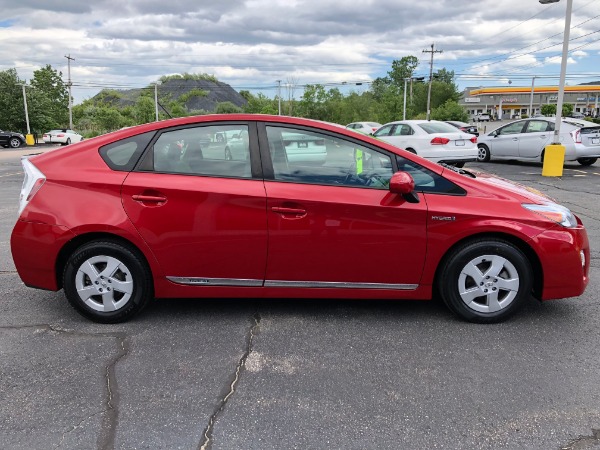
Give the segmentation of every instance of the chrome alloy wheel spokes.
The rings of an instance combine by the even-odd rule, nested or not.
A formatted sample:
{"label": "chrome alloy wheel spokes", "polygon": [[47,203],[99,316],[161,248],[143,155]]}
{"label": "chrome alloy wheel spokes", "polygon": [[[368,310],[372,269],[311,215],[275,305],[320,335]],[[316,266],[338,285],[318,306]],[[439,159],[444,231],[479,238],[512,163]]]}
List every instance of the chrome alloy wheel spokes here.
{"label": "chrome alloy wheel spokes", "polygon": [[519,288],[519,275],[514,265],[504,257],[497,255],[484,255],[471,260],[461,271],[458,281],[459,296],[468,308],[483,313],[493,313],[508,307],[517,295]]}
{"label": "chrome alloy wheel spokes", "polygon": [[111,256],[99,255],[88,259],[82,263],[77,272],[75,282],[77,291],[79,296],[88,307],[100,312],[110,312],[115,311],[123,307],[130,299],[133,292],[134,285],[132,276],[127,266],[117,259]]}

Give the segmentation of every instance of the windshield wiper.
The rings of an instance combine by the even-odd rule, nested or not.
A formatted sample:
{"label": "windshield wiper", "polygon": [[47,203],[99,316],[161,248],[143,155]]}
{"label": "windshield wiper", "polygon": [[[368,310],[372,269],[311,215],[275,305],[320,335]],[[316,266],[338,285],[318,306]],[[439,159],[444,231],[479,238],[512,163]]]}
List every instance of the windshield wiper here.
{"label": "windshield wiper", "polygon": [[455,166],[442,162],[441,162],[437,164],[439,164],[447,169],[451,170],[462,175],[464,175],[469,176],[473,178],[477,178],[475,174],[462,168],[459,168]]}

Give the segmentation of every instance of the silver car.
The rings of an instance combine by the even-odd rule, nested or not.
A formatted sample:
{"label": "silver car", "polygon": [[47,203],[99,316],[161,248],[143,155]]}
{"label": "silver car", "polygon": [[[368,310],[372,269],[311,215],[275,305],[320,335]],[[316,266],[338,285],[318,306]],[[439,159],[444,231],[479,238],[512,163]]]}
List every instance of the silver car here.
{"label": "silver car", "polygon": [[[514,121],[491,132],[479,136],[477,145],[479,150],[478,160],[484,162],[493,159],[503,159],[538,162],[543,162],[545,147],[552,143],[555,126],[555,118],[533,118]],[[600,156],[600,125],[587,121],[569,118],[565,118],[562,122],[559,139],[561,144],[565,146],[565,161],[576,161],[585,166],[593,165]]]}

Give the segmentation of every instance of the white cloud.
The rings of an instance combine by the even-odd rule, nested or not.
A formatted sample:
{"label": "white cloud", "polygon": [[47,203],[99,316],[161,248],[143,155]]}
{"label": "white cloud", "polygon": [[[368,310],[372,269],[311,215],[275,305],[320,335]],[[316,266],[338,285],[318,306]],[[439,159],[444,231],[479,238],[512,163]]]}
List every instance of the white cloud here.
{"label": "white cloud", "polygon": [[[66,74],[68,53],[75,58],[72,67],[74,94],[78,100],[93,95],[103,85],[116,87],[143,86],[165,74],[207,72],[236,87],[274,86],[277,79],[297,78],[300,84],[369,80],[386,75],[393,60],[412,54],[420,59],[417,75],[429,75],[429,54],[421,52],[432,44],[444,53],[434,54],[434,69],[446,68],[463,77],[483,77],[469,84],[500,84],[509,77],[516,86],[520,79],[549,70],[553,73],[555,64],[560,63],[560,35],[552,37],[564,22],[564,10],[556,5],[543,6],[536,2],[481,0],[476,7],[465,1],[416,2],[412,0],[365,0],[358,8],[355,3],[338,0],[223,0],[211,3],[194,0],[99,0],[92,2],[73,0],[23,0],[6,11],[0,23],[0,70],[16,67],[21,78],[29,78],[35,69],[49,64]],[[600,46],[591,35],[577,40],[577,46],[590,42],[585,51],[575,50],[569,60],[570,66],[577,58],[577,68],[589,72],[597,71],[592,56]],[[574,11],[573,24],[583,23],[594,15],[589,7]],[[595,24],[592,20],[574,29],[574,36],[583,36],[594,31]]]}

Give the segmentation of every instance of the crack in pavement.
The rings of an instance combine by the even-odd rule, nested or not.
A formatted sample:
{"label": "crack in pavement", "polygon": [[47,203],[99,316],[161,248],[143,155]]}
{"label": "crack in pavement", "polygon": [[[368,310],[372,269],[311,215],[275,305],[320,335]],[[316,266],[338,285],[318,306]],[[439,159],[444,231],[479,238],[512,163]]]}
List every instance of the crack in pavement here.
{"label": "crack in pavement", "polygon": [[560,450],[581,450],[590,448],[594,447],[600,443],[600,429],[592,429],[592,435],[588,436],[582,436],[570,442],[565,446],[561,447]]}
{"label": "crack in pavement", "polygon": [[55,448],[59,448],[68,434],[80,427],[82,423],[99,414],[105,414],[97,441],[97,446],[99,449],[108,450],[114,449],[114,445],[119,413],[119,395],[115,369],[116,364],[123,358],[129,354],[129,338],[126,333],[120,332],[112,332],[89,333],[63,328],[57,325],[47,324],[37,324],[33,325],[7,326],[0,326],[0,329],[9,330],[21,330],[33,328],[50,332],[65,334],[71,336],[89,337],[112,338],[117,340],[119,349],[117,354],[110,359],[105,368],[104,372],[104,376],[106,383],[106,392],[105,409],[95,413],[81,421],[70,429],[64,432],[59,443]]}
{"label": "crack in pavement", "polygon": [[198,450],[210,450],[212,442],[211,441],[213,428],[218,417],[223,411],[229,399],[235,392],[242,370],[245,366],[246,361],[251,352],[255,334],[260,324],[261,318],[259,313],[255,313],[252,318],[254,323],[251,326],[248,332],[246,342],[246,348],[236,367],[232,380],[229,384],[228,392],[226,394],[221,400],[219,404],[209,419],[207,426],[204,431],[202,437],[202,442],[198,445]]}

